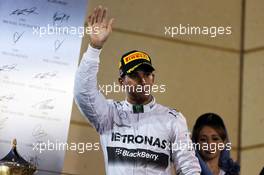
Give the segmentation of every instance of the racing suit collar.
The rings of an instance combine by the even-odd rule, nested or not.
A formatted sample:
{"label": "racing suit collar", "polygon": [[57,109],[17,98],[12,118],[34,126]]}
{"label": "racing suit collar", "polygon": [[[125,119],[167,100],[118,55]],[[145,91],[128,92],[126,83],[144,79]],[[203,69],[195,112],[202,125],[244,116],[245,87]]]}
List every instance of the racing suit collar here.
{"label": "racing suit collar", "polygon": [[[156,101],[154,97],[152,95],[152,99],[151,102],[147,103],[149,104],[143,105],[134,105],[130,103],[126,100],[124,101],[124,105],[125,109],[126,109],[133,113],[142,113],[149,112],[155,107],[156,103]],[[141,106],[142,106],[142,111],[135,111],[135,106],[136,108],[140,106]]]}

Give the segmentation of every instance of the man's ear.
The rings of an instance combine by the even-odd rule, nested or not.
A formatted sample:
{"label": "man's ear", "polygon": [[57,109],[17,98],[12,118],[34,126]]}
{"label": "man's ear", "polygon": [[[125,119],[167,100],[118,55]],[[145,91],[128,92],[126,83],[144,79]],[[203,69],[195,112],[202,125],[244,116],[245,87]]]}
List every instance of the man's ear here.
{"label": "man's ear", "polygon": [[156,74],[152,73],[153,79],[153,84],[155,81],[155,75]]}
{"label": "man's ear", "polygon": [[123,78],[119,77],[118,80],[120,86],[123,86],[123,80],[124,82]]}

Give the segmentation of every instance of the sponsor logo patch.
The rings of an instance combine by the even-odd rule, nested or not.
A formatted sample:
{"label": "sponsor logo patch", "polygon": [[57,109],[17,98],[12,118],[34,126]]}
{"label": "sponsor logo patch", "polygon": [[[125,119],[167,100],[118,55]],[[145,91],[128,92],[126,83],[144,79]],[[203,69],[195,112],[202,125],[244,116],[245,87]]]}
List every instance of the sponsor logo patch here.
{"label": "sponsor logo patch", "polygon": [[123,58],[125,64],[126,64],[132,61],[139,59],[144,59],[148,61],[150,61],[150,60],[147,54],[140,52],[136,52],[131,54],[130,54]]}

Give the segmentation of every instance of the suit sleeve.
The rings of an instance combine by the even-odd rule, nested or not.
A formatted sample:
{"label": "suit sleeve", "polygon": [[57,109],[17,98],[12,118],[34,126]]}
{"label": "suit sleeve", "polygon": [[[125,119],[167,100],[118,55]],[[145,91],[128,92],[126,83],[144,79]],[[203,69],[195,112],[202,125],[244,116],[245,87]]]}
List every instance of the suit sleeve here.
{"label": "suit sleeve", "polygon": [[172,156],[172,160],[174,164],[176,170],[176,174],[179,175],[200,175],[201,170],[200,167],[199,162],[192,147],[192,142],[190,138],[189,133],[187,126],[186,120],[182,114],[177,112],[176,117],[176,118],[172,124],[172,132],[173,130],[172,137],[172,143],[171,148]]}
{"label": "suit sleeve", "polygon": [[97,75],[99,67],[99,57],[101,50],[96,49],[89,46],[87,50],[82,59],[78,69],[76,73],[74,87],[74,95],[75,101],[78,107],[81,112],[97,130],[100,133],[110,128],[112,124],[114,108],[113,107],[113,102],[105,98],[102,93],[98,90],[97,85]]}

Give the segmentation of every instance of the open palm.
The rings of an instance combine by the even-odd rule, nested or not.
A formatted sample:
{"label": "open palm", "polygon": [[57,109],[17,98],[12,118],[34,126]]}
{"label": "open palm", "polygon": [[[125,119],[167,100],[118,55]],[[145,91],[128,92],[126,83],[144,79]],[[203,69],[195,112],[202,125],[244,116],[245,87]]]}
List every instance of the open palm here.
{"label": "open palm", "polygon": [[107,9],[105,7],[104,9],[100,6],[96,8],[95,8],[93,12],[88,18],[88,27],[92,27],[93,31],[89,36],[90,38],[92,47],[97,48],[102,48],[102,47],[104,43],[107,39],[112,31],[113,18],[109,20],[108,17]]}

